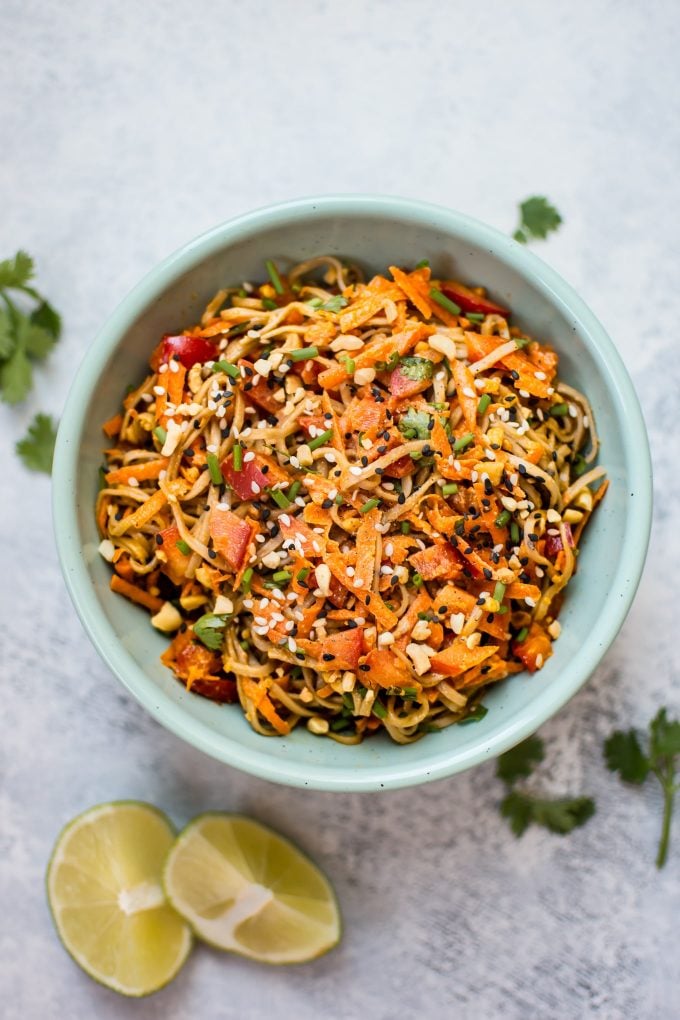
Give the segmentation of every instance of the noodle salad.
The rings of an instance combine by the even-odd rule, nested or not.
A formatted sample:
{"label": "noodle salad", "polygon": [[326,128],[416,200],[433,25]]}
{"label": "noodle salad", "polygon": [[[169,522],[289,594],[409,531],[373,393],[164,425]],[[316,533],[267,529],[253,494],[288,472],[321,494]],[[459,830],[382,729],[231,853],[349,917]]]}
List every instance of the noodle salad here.
{"label": "noodle salad", "polygon": [[163,337],[151,356],[149,375],[125,397],[121,411],[103,425],[109,444],[96,510],[101,555],[112,564],[111,588],[149,610],[152,625],[173,638],[161,659],[190,692],[221,702],[239,703],[250,725],[262,735],[285,735],[301,722],[313,733],[350,745],[381,729],[399,744],[486,713],[481,701],[489,686],[523,670],[539,671],[552,653],[564,591],[575,570],[582,531],[606,489],[592,412],[585,396],[558,379],[558,354],[511,323],[509,310],[488,299],[483,289],[433,277],[427,262],[364,281],[359,268],[326,255],[297,265],[285,276],[268,261],[269,282],[219,290],[196,326]]}

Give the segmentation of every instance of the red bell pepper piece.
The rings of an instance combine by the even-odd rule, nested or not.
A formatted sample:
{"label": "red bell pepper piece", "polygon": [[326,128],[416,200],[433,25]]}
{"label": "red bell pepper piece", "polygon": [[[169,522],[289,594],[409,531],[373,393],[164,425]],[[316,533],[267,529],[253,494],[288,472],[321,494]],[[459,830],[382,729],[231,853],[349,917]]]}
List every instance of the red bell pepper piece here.
{"label": "red bell pepper piece", "polygon": [[[546,535],[545,550],[545,555],[552,559],[556,557],[558,553],[563,550],[563,546],[561,534],[555,535]],[[573,548],[574,542],[572,532],[569,524],[565,522],[565,529],[568,545]]]}
{"label": "red bell pepper piece", "polygon": [[274,391],[263,378],[258,376],[254,385],[251,380],[257,375],[252,364],[244,358],[238,362],[239,367],[246,369],[246,378],[242,380],[243,384],[244,399],[255,404],[270,414],[276,414],[282,410],[284,404],[274,399]]}
{"label": "red bell pepper piece", "polygon": [[455,281],[447,281],[441,284],[441,291],[461,308],[463,312],[481,313],[486,315],[497,314],[504,317],[508,315],[509,310],[479,295],[471,289]]}
{"label": "red bell pepper piece", "polygon": [[232,568],[237,571],[241,568],[249,545],[252,538],[252,525],[230,511],[213,507],[210,514],[209,526],[211,539],[216,550],[222,554]]}
{"label": "red bell pepper piece", "polygon": [[402,478],[414,472],[416,468],[416,463],[411,457],[407,455],[395,461],[390,465],[385,468],[384,474],[389,477],[394,478]]}
{"label": "red bell pepper piece", "polygon": [[[356,671],[363,646],[363,630],[358,627],[353,629],[339,632],[324,638],[321,642],[321,657],[324,669],[344,669]],[[331,659],[326,658],[330,655]]]}
{"label": "red bell pepper piece", "polygon": [[415,379],[410,378],[402,372],[401,368],[398,367],[392,371],[389,381],[389,388],[392,395],[399,399],[409,397],[428,389],[432,384],[431,378]]}
{"label": "red bell pepper piece", "polygon": [[167,363],[175,356],[187,369],[198,363],[202,364],[208,361],[215,360],[219,355],[215,344],[201,337],[181,335],[175,336],[165,335],[162,341],[160,362]]}
{"label": "red bell pepper piece", "polygon": [[[256,460],[244,461],[240,470],[235,469],[233,463],[233,455],[231,455],[221,463],[222,476],[242,501],[258,498],[259,494],[264,491],[268,484],[267,476],[262,472]],[[258,487],[257,493],[253,488],[253,484]]]}

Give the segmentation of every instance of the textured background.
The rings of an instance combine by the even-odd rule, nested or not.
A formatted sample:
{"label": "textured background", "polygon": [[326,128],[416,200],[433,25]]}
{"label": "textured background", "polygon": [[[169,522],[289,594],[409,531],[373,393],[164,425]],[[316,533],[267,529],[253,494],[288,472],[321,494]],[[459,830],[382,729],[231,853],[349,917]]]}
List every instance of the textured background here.
{"label": "textured background", "polygon": [[[239,1017],[409,1017],[516,1020],[595,1017],[670,1020],[679,1015],[680,822],[665,873],[652,866],[662,807],[655,788],[627,792],[601,765],[602,738],[617,724],[644,723],[662,702],[680,711],[676,624],[678,543],[678,437],[670,421],[680,395],[678,270],[680,12],[675,1],[570,3],[309,2],[250,3],[4,0],[0,9],[1,256],[25,246],[38,260],[41,286],[65,316],[66,334],[21,409],[0,408],[2,579],[0,666],[3,689],[0,991],[4,1017]],[[649,426],[656,471],[655,524],[647,571],[622,634],[586,688],[543,731],[549,754],[540,780],[553,790],[592,793],[599,810],[589,825],[564,840],[536,829],[517,842],[496,810],[501,790],[490,765],[428,787],[379,795],[331,795],[278,788],[221,767],[163,731],[128,698],[93,652],[67,599],[52,543],[48,479],[28,474],[13,455],[13,445],[37,409],[59,414],[75,367],[102,321],[139,277],[168,252],[217,221],[276,199],[330,191],[385,191],[449,204],[511,231],[517,201],[536,191],[551,196],[566,220],[559,235],[536,249],[573,283],[613,335],[638,387]],[[271,971],[200,949],[175,984],[145,1003],[128,1003],[92,983],[74,967],[55,939],[43,896],[43,872],[55,834],[69,817],[93,803],[117,797],[144,797],[164,807],[179,824],[205,808],[239,809],[263,818],[301,842],[330,873],[340,896],[346,926],[344,942],[331,956],[303,968]]]}

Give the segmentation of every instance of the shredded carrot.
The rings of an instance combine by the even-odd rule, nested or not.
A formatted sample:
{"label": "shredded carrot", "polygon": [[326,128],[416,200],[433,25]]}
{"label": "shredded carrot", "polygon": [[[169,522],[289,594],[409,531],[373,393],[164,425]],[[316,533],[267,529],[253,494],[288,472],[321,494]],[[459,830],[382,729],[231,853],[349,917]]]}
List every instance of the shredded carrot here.
{"label": "shredded carrot", "polygon": [[113,438],[119,434],[123,421],[123,416],[119,412],[103,424],[102,429],[108,437]]}
{"label": "shredded carrot", "polygon": [[159,612],[164,603],[162,599],[153,595],[115,573],[111,577],[110,586],[111,590],[125,596],[130,600],[144,607],[153,613]]}
{"label": "shredded carrot", "polygon": [[167,468],[168,458],[164,458],[157,460],[153,460],[130,464],[107,473],[105,479],[108,485],[129,484],[130,480],[134,478],[138,482],[157,479],[162,471]]}

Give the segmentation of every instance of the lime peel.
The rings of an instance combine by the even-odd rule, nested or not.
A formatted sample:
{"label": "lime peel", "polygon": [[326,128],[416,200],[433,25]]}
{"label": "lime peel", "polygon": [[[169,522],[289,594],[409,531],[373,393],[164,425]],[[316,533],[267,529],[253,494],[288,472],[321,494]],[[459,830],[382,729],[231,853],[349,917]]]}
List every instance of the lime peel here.
{"label": "lime peel", "polygon": [[160,882],[162,864],[175,835],[167,818],[153,806],[141,802],[125,801],[95,806],[68,823],[58,837],[47,870],[47,895],[55,926],[62,943],[77,964],[96,981],[126,996],[139,997],[156,992],[174,978],[186,961],[192,946],[191,930],[167,903]]}

